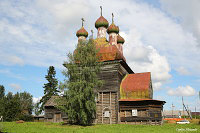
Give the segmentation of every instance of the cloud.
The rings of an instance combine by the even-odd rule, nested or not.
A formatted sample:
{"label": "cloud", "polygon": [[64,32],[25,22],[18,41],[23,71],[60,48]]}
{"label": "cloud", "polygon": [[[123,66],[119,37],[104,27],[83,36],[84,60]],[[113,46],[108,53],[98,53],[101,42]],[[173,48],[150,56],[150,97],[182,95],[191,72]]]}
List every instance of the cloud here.
{"label": "cloud", "polygon": [[16,78],[17,79],[24,80],[26,79],[22,76],[18,74],[13,73],[13,72],[8,69],[0,69],[0,73],[4,74],[9,77]]}
{"label": "cloud", "polygon": [[[84,0],[64,0],[56,1],[46,0],[40,1],[38,0],[31,2],[25,0],[22,2],[1,1],[0,6],[1,10],[0,15],[0,52],[7,57],[14,56],[20,58],[17,62],[11,63],[11,61],[0,58],[0,62],[4,62],[4,64],[17,64],[38,66],[42,66],[46,67],[52,65],[61,68],[64,60],[66,60],[66,53],[73,51],[74,48],[77,42],[76,32],[81,26],[81,18],[84,17],[86,21],[84,25],[88,33],[91,29],[95,29],[94,24],[96,20],[100,15],[99,5],[103,5],[103,16],[111,23],[111,13],[114,12],[114,23],[119,26],[121,35],[125,38],[124,50],[124,54],[127,59],[127,63],[130,65],[134,72],[143,72],[148,71],[152,72],[152,76],[154,85],[154,89],[161,89],[163,84],[171,77],[170,73],[171,69],[176,70],[181,67],[193,74],[200,74],[200,63],[199,65],[200,55],[199,50],[197,47],[198,41],[192,30],[187,30],[182,23],[177,22],[177,20],[170,16],[164,11],[142,2],[138,2],[133,0],[120,1],[122,0],[99,1],[91,0],[86,1]],[[190,12],[194,17],[197,13]],[[193,5],[189,5],[190,10]],[[163,1],[161,3],[163,7]]]}
{"label": "cloud", "polygon": [[124,47],[124,54],[126,58],[128,63],[135,73],[142,72],[151,72],[152,76],[153,84],[154,91],[155,90],[163,89],[161,87],[164,82],[165,82],[172,77],[171,76],[169,73],[171,70],[170,66],[166,57],[159,54],[159,53],[154,47],[150,46],[145,46],[147,45],[143,42],[142,41],[140,34],[135,30],[129,30],[130,33],[128,34],[122,32],[121,35],[125,38],[126,42],[123,47]]}
{"label": "cloud", "polygon": [[7,55],[4,53],[3,55],[1,52],[0,57],[1,60],[0,64],[11,66],[12,65],[18,65],[23,66],[24,64],[23,58],[22,60],[20,57],[13,55]]}
{"label": "cloud", "polygon": [[15,83],[12,83],[8,85],[10,86],[10,87],[16,91],[18,91],[22,89],[22,87],[20,85]]}
{"label": "cloud", "polygon": [[42,97],[33,97],[33,103],[35,104],[39,102]]}
{"label": "cloud", "polygon": [[162,8],[166,10],[171,16],[178,18],[179,21],[182,26],[182,27],[188,31],[192,32],[195,37],[197,38],[199,46],[200,46],[200,14],[197,12],[200,12],[200,4],[199,0],[194,0],[190,1],[186,0],[161,0],[160,3],[161,1]]}
{"label": "cloud", "polygon": [[189,75],[191,73],[183,67],[182,66],[176,69],[176,71],[181,75]]}
{"label": "cloud", "polygon": [[159,96],[159,95],[154,98],[154,99],[158,100],[165,101],[165,98],[163,96]]}
{"label": "cloud", "polygon": [[167,95],[174,96],[194,96],[196,93],[195,89],[188,85],[187,86],[183,87],[185,86],[178,86],[178,88],[174,89],[170,89],[167,93],[169,94]]}

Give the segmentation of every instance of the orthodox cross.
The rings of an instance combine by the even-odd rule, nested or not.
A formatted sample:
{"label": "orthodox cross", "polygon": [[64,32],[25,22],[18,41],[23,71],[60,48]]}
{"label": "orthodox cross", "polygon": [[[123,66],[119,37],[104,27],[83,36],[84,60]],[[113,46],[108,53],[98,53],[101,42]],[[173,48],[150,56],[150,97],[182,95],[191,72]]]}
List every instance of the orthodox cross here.
{"label": "orthodox cross", "polygon": [[114,23],[114,14],[112,12],[112,23]]}
{"label": "orthodox cross", "polygon": [[84,18],[81,18],[82,22],[82,28],[85,20],[84,19]]}
{"label": "orthodox cross", "polygon": [[100,6],[101,12],[101,17],[102,15],[102,6]]}

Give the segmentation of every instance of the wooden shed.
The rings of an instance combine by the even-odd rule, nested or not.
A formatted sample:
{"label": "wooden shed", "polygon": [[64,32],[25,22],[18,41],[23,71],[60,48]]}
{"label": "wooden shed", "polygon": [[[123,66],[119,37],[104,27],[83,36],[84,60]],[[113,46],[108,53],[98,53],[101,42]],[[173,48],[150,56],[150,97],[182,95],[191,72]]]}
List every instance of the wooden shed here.
{"label": "wooden shed", "polygon": [[156,100],[150,99],[121,99],[123,100],[119,100],[119,104],[120,110],[119,108],[120,114],[120,123],[141,124],[162,124],[162,116],[163,106],[165,102],[163,101]]}
{"label": "wooden shed", "polygon": [[46,103],[44,106],[44,112],[45,112],[44,116],[45,122],[60,122],[67,121],[67,117],[65,113],[60,111],[60,110],[56,108],[56,99],[60,98],[58,97],[60,96],[52,96]]}

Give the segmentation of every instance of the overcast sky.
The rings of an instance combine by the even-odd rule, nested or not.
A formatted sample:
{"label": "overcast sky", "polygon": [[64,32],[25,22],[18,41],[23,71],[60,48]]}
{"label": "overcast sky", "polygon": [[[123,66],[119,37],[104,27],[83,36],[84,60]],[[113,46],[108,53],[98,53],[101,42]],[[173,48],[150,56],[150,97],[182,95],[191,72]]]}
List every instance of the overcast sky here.
{"label": "overcast sky", "polygon": [[64,76],[60,73],[63,69],[62,64],[67,59],[66,54],[74,50],[77,41],[76,32],[81,26],[81,17],[85,19],[84,27],[91,36],[90,30],[93,29],[96,37],[96,31],[94,24],[100,15],[100,10],[99,6],[103,6],[103,15],[111,24],[111,13],[114,13],[114,23],[119,26],[121,36],[125,38],[125,42],[123,46],[124,54],[128,64],[135,73],[144,72],[151,72],[153,82],[154,94],[154,99],[164,100],[167,102],[164,109],[171,109],[171,104],[175,104],[175,109],[181,109],[181,96],[184,96],[185,103],[193,110],[195,105],[200,112],[200,103],[198,98],[198,94],[200,86],[200,10],[200,0],[106,0],[13,0],[0,0],[0,83],[6,87],[6,91],[12,91],[13,93],[25,91],[30,92],[34,97],[34,102],[43,95],[43,84],[47,82],[44,77],[47,73],[47,69],[51,65],[55,66],[57,71],[57,78],[63,82]]}

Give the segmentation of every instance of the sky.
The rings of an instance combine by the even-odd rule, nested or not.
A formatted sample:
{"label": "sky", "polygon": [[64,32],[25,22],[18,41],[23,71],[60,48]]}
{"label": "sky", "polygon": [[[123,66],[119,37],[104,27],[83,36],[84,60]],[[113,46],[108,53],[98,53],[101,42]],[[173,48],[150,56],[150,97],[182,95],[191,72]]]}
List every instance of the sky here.
{"label": "sky", "polygon": [[111,23],[111,14],[114,13],[114,23],[120,27],[120,34],[125,40],[123,47],[123,52],[128,64],[135,73],[146,72],[151,72],[154,93],[152,98],[165,101],[164,110],[171,110],[172,103],[177,111],[182,109],[181,98],[183,96],[185,104],[192,110],[196,109],[200,112],[200,102],[198,94],[200,90],[200,7],[200,0],[106,0],[12,0],[0,0],[0,84],[5,86],[6,93],[10,91],[14,93],[26,91],[32,94],[34,102],[43,96],[44,90],[43,86],[46,82],[45,77],[49,66],[55,66],[58,80],[62,82],[66,78],[61,74],[64,69],[62,65],[64,61],[67,61],[67,53],[72,52],[77,44],[76,32],[81,26],[81,17],[85,19],[84,26],[91,36],[91,30],[93,30],[96,38],[97,31],[94,26],[95,22],[100,16],[100,6],[103,6],[103,16]]}

